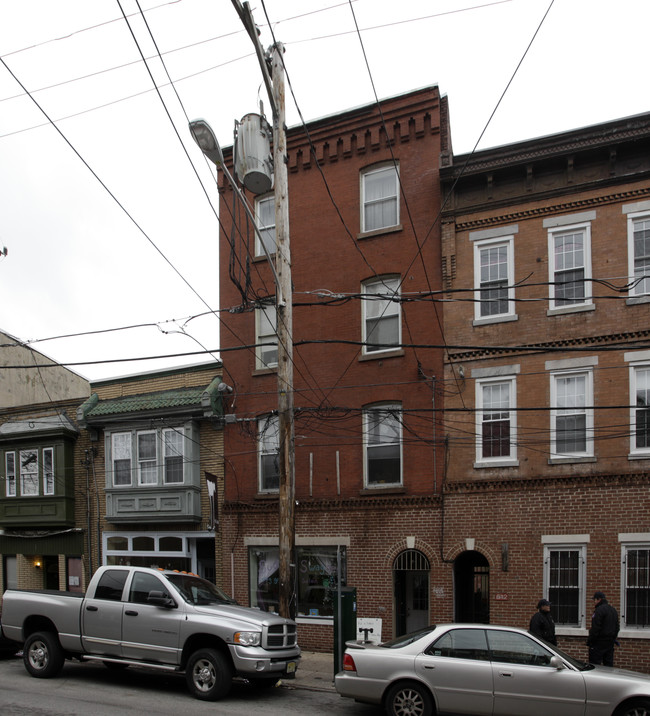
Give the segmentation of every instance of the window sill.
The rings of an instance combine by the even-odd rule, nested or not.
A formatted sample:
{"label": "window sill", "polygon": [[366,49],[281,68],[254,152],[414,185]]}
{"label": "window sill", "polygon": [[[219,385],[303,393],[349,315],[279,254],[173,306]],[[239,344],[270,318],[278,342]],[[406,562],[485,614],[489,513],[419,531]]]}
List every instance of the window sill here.
{"label": "window sill", "polygon": [[360,490],[359,494],[367,496],[369,495],[404,494],[406,491],[405,487],[401,485],[396,485],[392,486],[388,486],[366,487]]}
{"label": "window sill", "polygon": [[378,351],[375,352],[362,354],[358,359],[360,362],[365,361],[373,360],[377,360],[385,358],[390,358],[403,356],[405,354],[403,349],[392,349],[394,350]]}
{"label": "window sill", "polygon": [[547,463],[550,465],[559,464],[582,463],[593,463],[597,462],[597,458],[594,456],[569,456],[565,457],[549,458]]}
{"label": "window sill", "polygon": [[629,297],[626,301],[626,305],[632,305],[645,304],[650,303],[650,295],[645,295],[641,296]]}
{"label": "window sill", "polygon": [[255,369],[252,374],[254,376],[275,375],[277,372],[277,366],[269,368],[263,368]]}
{"label": "window sill", "polygon": [[498,323],[510,322],[518,320],[518,314],[514,314],[510,315],[502,315],[486,317],[478,318],[473,319],[473,326],[477,326],[488,325]]}
{"label": "window sill", "polygon": [[402,224],[391,227],[386,227],[371,231],[367,232],[362,232],[357,235],[357,240],[367,239],[376,237],[399,232],[403,230]]}
{"label": "window sill", "polygon": [[588,637],[588,630],[584,628],[580,627],[561,627],[556,624],[556,631],[555,629],[556,636],[573,636]]}
{"label": "window sill", "polygon": [[588,304],[582,304],[563,307],[551,308],[547,310],[547,316],[563,315],[584,312],[595,311],[596,307],[592,302]]}
{"label": "window sill", "polygon": [[628,454],[628,460],[650,460],[650,453],[644,453],[646,454],[638,453],[632,453]]}
{"label": "window sill", "polygon": [[488,469],[492,468],[513,467],[519,467],[519,460],[497,460],[493,462],[475,462],[473,466],[476,469]]}
{"label": "window sill", "polygon": [[650,629],[626,627],[620,630],[617,638],[642,639],[646,640],[650,639]]}
{"label": "window sill", "polygon": [[279,496],[279,490],[275,492],[258,492],[255,497],[255,499],[264,500],[277,500]]}
{"label": "window sill", "polygon": [[[267,261],[267,257],[264,253],[260,255],[254,256],[252,259],[253,262],[260,262]],[[274,251],[269,254],[271,258],[275,256],[275,251]]]}
{"label": "window sill", "polygon": [[333,621],[333,617],[318,617],[298,616],[294,619],[299,626],[300,624],[307,625],[322,625],[332,627]]}

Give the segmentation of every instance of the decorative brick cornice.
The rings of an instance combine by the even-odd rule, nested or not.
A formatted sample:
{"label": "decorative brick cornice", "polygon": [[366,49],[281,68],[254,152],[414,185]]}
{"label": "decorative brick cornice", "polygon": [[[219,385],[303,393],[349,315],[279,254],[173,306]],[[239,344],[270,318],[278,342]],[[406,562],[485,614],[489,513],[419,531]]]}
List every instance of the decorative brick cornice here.
{"label": "decorative brick cornice", "polygon": [[[355,498],[324,500],[313,500],[300,498],[298,511],[303,512],[319,512],[336,514],[337,511],[367,511],[404,508],[414,508],[437,507],[441,498],[437,495],[410,496],[396,495],[384,496],[366,496]],[[259,513],[277,513],[278,505],[276,500],[246,502],[228,501],[223,503],[223,512],[233,514],[254,512]]]}
{"label": "decorative brick cornice", "polygon": [[531,207],[495,216],[481,218],[456,224],[455,228],[457,233],[465,231],[473,231],[501,225],[505,225],[528,219],[545,217],[551,215],[569,213],[608,204],[637,201],[650,197],[650,187],[646,187],[604,195],[600,197],[587,197],[583,199],[564,202],[544,207]]}
{"label": "decorative brick cornice", "polygon": [[530,492],[543,490],[558,489],[567,490],[598,487],[603,488],[630,487],[648,487],[650,483],[650,474],[643,472],[635,472],[623,474],[576,475],[551,477],[499,479],[495,480],[447,481],[443,487],[443,491],[445,496],[501,492]]}

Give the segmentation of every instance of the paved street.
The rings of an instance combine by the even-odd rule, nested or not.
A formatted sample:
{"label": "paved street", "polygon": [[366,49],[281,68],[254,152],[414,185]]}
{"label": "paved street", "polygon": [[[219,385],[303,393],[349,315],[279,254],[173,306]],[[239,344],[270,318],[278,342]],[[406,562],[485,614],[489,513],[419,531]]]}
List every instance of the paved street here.
{"label": "paved street", "polygon": [[0,675],[1,711],[3,716],[96,716],[114,716],[118,714],[139,714],[154,713],[158,716],[174,716],[191,712],[193,716],[221,714],[250,716],[251,713],[273,716],[324,714],[333,714],[337,716],[381,716],[382,710],[343,699],[331,689],[296,688],[289,683],[277,688],[266,690],[256,690],[243,683],[235,685],[231,693],[225,700],[214,703],[199,702],[188,694],[183,676],[166,674],[138,668],[130,668],[121,672],[110,671],[100,664],[66,662],[61,675],[54,679],[45,680],[32,678],[26,673],[21,658],[0,660]]}

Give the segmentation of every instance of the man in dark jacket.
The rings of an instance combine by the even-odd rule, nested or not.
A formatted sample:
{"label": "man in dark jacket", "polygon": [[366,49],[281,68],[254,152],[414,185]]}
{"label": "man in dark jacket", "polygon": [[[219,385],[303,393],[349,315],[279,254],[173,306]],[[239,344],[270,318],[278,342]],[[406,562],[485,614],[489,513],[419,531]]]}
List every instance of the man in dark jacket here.
{"label": "man in dark jacket", "polygon": [[540,599],[537,605],[538,611],[531,617],[529,628],[529,632],[535,636],[544,640],[554,645],[557,645],[557,640],[555,634],[555,625],[552,617],[550,613],[550,602],[545,599]]}
{"label": "man in dark jacket", "polygon": [[609,604],[603,591],[596,591],[593,597],[595,608],[592,618],[587,643],[589,650],[589,662],[593,664],[602,664],[606,666],[613,666],[614,646],[620,627],[618,614],[614,607]]}

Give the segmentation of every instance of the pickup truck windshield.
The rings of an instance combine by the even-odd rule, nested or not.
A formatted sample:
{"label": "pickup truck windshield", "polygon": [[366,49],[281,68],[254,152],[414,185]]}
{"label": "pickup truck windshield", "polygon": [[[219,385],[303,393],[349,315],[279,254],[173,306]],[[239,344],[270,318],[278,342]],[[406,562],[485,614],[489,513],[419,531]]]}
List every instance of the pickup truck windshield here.
{"label": "pickup truck windshield", "polygon": [[235,600],[231,598],[217,587],[209,582],[201,578],[185,574],[174,573],[164,575],[178,590],[186,601],[191,604],[198,605],[221,604],[238,604]]}

